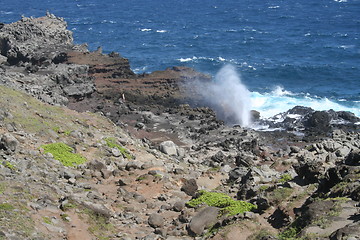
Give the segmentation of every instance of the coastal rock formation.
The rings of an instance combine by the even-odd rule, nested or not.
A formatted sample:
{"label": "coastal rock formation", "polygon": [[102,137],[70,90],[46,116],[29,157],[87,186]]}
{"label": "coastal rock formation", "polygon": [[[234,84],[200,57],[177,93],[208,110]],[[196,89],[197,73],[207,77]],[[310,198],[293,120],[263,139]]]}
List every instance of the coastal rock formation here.
{"label": "coastal rock formation", "polygon": [[[148,74],[137,75],[131,70],[129,61],[116,53],[104,54],[99,50],[91,53],[83,46],[76,46],[63,20],[49,14],[41,18],[24,18],[17,23],[1,25],[0,94],[0,238],[20,239],[192,239],[197,237],[213,239],[287,239],[303,238],[341,239],[345,236],[357,238],[360,191],[358,179],[360,136],[357,117],[350,113],[329,111],[319,112],[299,106],[268,120],[258,120],[271,127],[285,129],[281,131],[265,132],[229,125],[218,119],[214,111],[206,106],[200,106],[191,92],[183,92],[182,83],[202,78],[205,83],[211,78],[188,67],[174,67]],[[209,197],[195,206],[189,205],[190,200],[199,200],[203,192],[218,192],[217,197]],[[256,208],[246,209],[247,204],[255,204]]]}
{"label": "coastal rock formation", "polygon": [[48,64],[52,62],[58,63],[63,62],[66,51],[73,48],[73,41],[72,32],[66,29],[67,25],[65,21],[61,18],[56,17],[51,14],[47,14],[47,16],[35,19],[24,17],[18,22],[3,25],[0,34],[0,51],[3,56],[7,57],[7,62],[12,65],[24,63],[30,63],[36,65]]}

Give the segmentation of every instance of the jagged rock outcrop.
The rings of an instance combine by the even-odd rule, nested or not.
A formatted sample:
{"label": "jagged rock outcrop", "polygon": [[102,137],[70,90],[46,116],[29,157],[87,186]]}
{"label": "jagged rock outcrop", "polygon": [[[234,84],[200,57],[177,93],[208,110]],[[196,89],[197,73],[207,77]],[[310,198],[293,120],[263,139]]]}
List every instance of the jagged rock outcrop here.
{"label": "jagged rock outcrop", "polygon": [[41,65],[48,61],[47,65],[52,62],[57,63],[63,62],[66,55],[66,51],[73,48],[73,41],[72,32],[67,29],[67,25],[64,19],[56,17],[52,14],[48,14],[44,17],[36,18],[37,19],[24,17],[18,22],[3,25],[0,34],[0,49],[1,55],[7,57],[8,63],[12,65],[16,64],[29,62],[35,65]]}

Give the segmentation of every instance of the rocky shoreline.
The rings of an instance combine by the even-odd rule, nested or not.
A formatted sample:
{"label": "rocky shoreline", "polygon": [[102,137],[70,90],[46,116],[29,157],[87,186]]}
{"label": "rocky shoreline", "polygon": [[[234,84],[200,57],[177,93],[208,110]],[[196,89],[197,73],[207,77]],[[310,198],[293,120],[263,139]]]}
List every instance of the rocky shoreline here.
{"label": "rocky shoreline", "polygon": [[[218,119],[214,111],[203,105],[197,95],[183,89],[184,84],[196,80],[204,84],[212,78],[187,67],[174,67],[149,74],[134,74],[128,60],[117,53],[103,54],[101,48],[94,52],[89,52],[85,44],[76,46],[64,20],[51,14],[38,18],[23,18],[18,22],[0,25],[0,230],[0,239],[360,239],[359,209],[360,193],[360,147],[359,118],[350,112],[318,111],[299,106],[266,120],[259,118],[259,113],[253,112],[253,121],[258,125],[280,131],[261,131],[229,125]],[[86,158],[86,162],[73,165],[61,162],[58,149],[46,150],[62,142],[71,148],[71,153]],[[201,205],[192,205],[191,201],[205,198]]]}

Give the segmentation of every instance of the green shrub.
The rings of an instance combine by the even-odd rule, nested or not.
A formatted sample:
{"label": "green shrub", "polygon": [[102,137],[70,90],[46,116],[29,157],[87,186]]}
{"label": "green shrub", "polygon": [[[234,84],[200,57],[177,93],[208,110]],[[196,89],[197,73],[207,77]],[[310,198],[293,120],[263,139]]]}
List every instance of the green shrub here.
{"label": "green shrub", "polygon": [[267,196],[270,202],[272,202],[276,204],[279,204],[284,201],[289,197],[290,197],[293,191],[293,189],[285,187],[283,188],[279,188],[275,189],[267,194]]}
{"label": "green shrub", "polygon": [[9,169],[15,171],[16,169],[16,167],[14,165],[7,161],[5,161],[4,163],[3,161],[3,166],[4,166]]}
{"label": "green shrub", "polygon": [[188,207],[195,207],[203,203],[207,204],[208,206],[212,206],[221,208],[222,213],[230,216],[234,215],[248,211],[250,211],[256,208],[256,206],[250,203],[242,201],[238,201],[233,199],[229,196],[225,194],[221,193],[202,191],[204,190],[200,191],[199,192],[200,196],[197,198],[191,200],[186,203]]}
{"label": "green shrub", "polygon": [[278,235],[278,238],[281,240],[292,240],[296,239],[296,235],[298,234],[299,230],[295,227],[290,227],[288,228]]}
{"label": "green shrub", "polygon": [[59,142],[61,143],[54,143],[40,146],[44,149],[45,154],[46,153],[51,153],[55,159],[59,161],[65,166],[72,167],[76,165],[81,164],[87,161],[87,159],[79,154],[77,154],[73,153],[74,149],[64,143]]}
{"label": "green shrub", "polygon": [[292,180],[292,178],[290,174],[283,174],[280,179],[279,182],[281,183],[285,183],[291,180]]}
{"label": "green shrub", "polygon": [[128,153],[127,149],[126,149],[118,144],[117,143],[115,138],[109,137],[104,139],[106,143],[107,146],[111,148],[117,148],[125,158],[132,159],[133,159],[133,156],[132,155]]}

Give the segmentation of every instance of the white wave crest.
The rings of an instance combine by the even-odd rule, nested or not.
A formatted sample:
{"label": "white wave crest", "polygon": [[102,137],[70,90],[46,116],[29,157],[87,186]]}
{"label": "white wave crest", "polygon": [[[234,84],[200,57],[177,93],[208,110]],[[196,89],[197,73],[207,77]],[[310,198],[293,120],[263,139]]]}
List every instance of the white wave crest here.
{"label": "white wave crest", "polygon": [[281,87],[277,87],[272,91],[267,93],[251,92],[252,109],[260,112],[260,116],[264,119],[269,118],[278,114],[286,111],[296,106],[303,106],[312,108],[312,109],[320,111],[332,109],[336,111],[350,111],[360,118],[360,105],[351,107],[343,105],[347,102],[342,99],[342,101],[337,101],[337,102],[324,97],[322,98],[315,96],[311,96],[308,94],[296,94],[289,91],[285,90]]}

